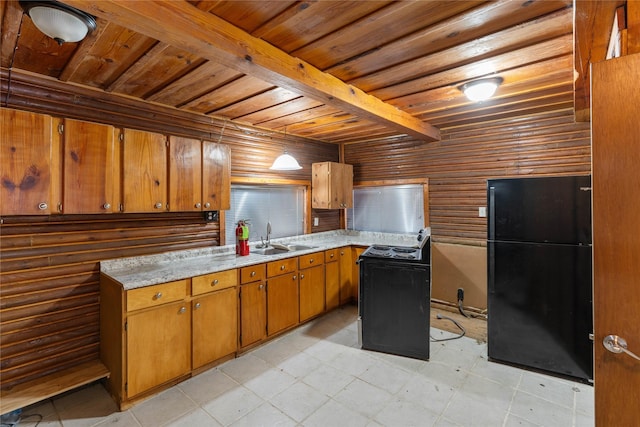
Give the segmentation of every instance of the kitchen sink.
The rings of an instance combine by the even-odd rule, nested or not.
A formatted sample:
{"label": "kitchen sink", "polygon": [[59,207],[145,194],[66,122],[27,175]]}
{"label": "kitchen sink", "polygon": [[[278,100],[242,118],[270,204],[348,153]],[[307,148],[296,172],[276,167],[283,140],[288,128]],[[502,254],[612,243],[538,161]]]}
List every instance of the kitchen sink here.
{"label": "kitchen sink", "polygon": [[289,245],[278,244],[274,244],[265,248],[256,248],[251,251],[254,253],[264,255],[275,255],[299,251],[308,250],[316,248],[317,247],[311,246],[293,244]]}

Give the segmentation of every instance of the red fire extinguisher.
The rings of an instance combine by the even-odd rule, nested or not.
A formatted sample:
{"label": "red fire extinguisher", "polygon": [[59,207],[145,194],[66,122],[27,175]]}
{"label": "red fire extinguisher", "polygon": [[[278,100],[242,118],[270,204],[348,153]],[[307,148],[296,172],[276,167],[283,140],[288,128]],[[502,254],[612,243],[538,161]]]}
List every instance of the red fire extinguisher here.
{"label": "red fire extinguisher", "polygon": [[249,238],[249,233],[248,224],[247,220],[239,220],[235,231],[236,237],[236,254],[241,256],[245,256],[249,255],[249,246],[248,242]]}

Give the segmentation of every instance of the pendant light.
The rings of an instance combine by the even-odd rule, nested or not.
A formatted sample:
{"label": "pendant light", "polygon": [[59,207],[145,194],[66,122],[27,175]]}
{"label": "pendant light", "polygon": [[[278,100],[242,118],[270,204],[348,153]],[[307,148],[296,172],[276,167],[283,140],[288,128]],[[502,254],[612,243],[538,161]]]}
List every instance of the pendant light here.
{"label": "pendant light", "polygon": [[[302,168],[294,157],[289,154],[285,147],[284,153],[277,157],[274,161],[272,165],[269,169],[272,170],[285,171],[298,170]],[[286,139],[286,126],[284,132],[284,136]]]}
{"label": "pendant light", "polygon": [[31,1],[21,0],[19,3],[32,20],[35,26],[46,35],[52,38],[60,45],[66,42],[77,42],[83,39],[89,33],[93,31],[98,27],[94,17],[84,12],[56,1]]}
{"label": "pendant light", "polygon": [[466,83],[459,87],[459,88],[470,101],[483,101],[491,98],[494,94],[498,86],[503,82],[503,78],[499,77],[493,77],[473,81]]}
{"label": "pendant light", "polygon": [[282,154],[275,159],[270,169],[273,170],[285,171],[296,170],[302,169],[302,168],[294,157],[288,154],[285,148],[283,155]]}

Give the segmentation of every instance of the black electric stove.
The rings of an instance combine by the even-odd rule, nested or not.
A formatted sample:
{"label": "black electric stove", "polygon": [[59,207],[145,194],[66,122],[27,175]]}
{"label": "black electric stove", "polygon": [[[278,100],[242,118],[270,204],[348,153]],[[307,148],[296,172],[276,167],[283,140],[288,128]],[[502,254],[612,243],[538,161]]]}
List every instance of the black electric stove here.
{"label": "black electric stove", "polygon": [[359,330],[362,348],[426,360],[429,358],[430,298],[430,238],[422,232],[416,236],[416,246],[392,246],[372,245],[359,257]]}

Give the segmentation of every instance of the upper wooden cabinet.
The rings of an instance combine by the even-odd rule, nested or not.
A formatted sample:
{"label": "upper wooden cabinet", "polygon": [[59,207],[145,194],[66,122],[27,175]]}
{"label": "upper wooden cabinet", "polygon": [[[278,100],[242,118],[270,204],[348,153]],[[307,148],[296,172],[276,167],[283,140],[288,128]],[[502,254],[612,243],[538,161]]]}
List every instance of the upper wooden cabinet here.
{"label": "upper wooden cabinet", "polygon": [[122,211],[127,213],[138,212],[162,212],[167,210],[167,156],[166,137],[161,134],[123,128],[122,145]]}
{"label": "upper wooden cabinet", "polygon": [[202,145],[202,188],[203,210],[226,210],[230,209],[231,156],[229,146],[208,141],[204,141]]}
{"label": "upper wooden cabinet", "polygon": [[169,136],[169,157],[168,161],[169,169],[169,210],[174,211],[202,211],[202,144],[200,140],[174,136]]}
{"label": "upper wooden cabinet", "polygon": [[334,209],[351,208],[353,205],[353,166],[348,164],[331,162],[312,163],[312,207],[319,209]]}
{"label": "upper wooden cabinet", "polygon": [[119,209],[119,201],[115,193],[115,181],[118,171],[116,159],[115,129],[113,126],[68,119],[64,119],[57,130],[62,134],[63,146],[63,193],[62,212],[72,214],[108,213]]}
{"label": "upper wooden cabinet", "polygon": [[202,142],[198,139],[169,136],[169,211],[176,211],[226,210],[230,208],[230,150],[228,146],[207,141]]}
{"label": "upper wooden cabinet", "polygon": [[60,201],[61,178],[60,173],[60,153],[59,136],[54,130],[54,121],[51,116],[3,108],[0,112],[0,128],[2,129],[0,149],[0,215],[45,215],[57,212]]}

